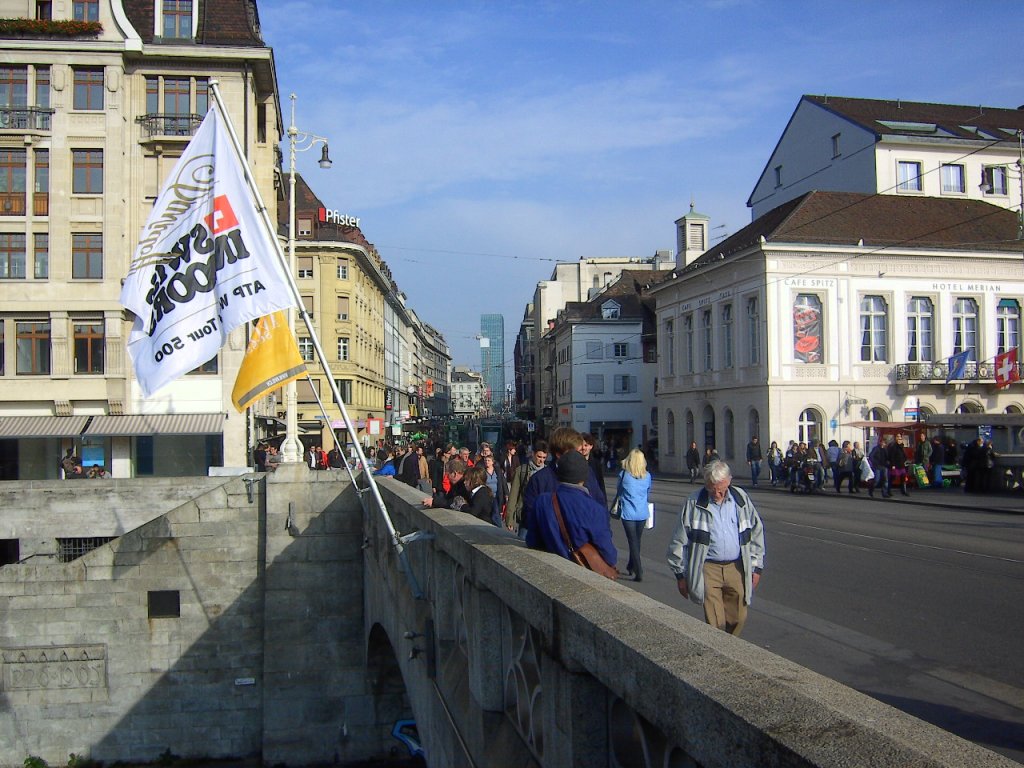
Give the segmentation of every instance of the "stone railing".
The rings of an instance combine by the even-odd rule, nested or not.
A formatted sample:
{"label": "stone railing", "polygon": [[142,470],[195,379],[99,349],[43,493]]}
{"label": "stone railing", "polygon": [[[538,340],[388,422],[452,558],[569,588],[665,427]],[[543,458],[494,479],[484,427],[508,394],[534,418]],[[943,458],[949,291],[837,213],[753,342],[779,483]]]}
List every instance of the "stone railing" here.
{"label": "stone railing", "polygon": [[554,556],[526,549],[516,538],[460,512],[418,509],[420,494],[386,480],[381,489],[399,532],[421,532],[407,547],[410,578],[405,577],[373,506],[366,510],[366,628],[383,627],[394,647],[431,764],[587,766],[876,766],[1009,766],[1017,764],[759,648],[714,629],[684,614]]}

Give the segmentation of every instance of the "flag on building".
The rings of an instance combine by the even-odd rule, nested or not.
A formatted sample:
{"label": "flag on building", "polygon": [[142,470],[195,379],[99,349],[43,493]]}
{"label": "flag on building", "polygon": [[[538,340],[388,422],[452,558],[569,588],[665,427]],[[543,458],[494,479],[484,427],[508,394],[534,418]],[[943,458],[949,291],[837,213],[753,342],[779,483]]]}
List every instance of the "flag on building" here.
{"label": "flag on building", "polygon": [[215,357],[234,328],[294,304],[277,243],[260,218],[254,196],[246,184],[242,164],[232,144],[227,121],[215,102],[167,179],[144,226],[121,293],[121,303],[135,315],[127,346],[142,393],[146,398],[175,379]]}
{"label": "flag on building", "polygon": [[948,358],[948,368],[946,384],[955,379],[961,379],[965,378],[966,365],[970,354],[970,350],[966,350]]}
{"label": "flag on building", "polygon": [[305,375],[306,367],[289,327],[284,312],[277,311],[258,320],[254,328],[232,392],[232,400],[237,410],[241,412],[259,398],[269,394],[284,386],[288,382]]}
{"label": "flag on building", "polygon": [[1020,380],[1020,376],[1018,364],[1018,352],[1016,347],[1004,353],[1000,354],[995,357],[995,379],[997,388],[1002,388],[1007,386],[1012,382]]}

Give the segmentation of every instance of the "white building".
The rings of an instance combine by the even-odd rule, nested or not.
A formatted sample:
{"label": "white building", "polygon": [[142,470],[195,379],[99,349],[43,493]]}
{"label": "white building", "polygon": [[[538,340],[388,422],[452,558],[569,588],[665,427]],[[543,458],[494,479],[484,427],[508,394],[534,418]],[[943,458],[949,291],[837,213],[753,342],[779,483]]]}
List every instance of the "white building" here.
{"label": "white building", "polygon": [[463,366],[456,366],[453,370],[451,378],[451,402],[453,415],[457,418],[464,419],[482,416],[485,408],[485,388],[482,375]]}
{"label": "white building", "polygon": [[603,442],[626,449],[639,446],[650,447],[656,435],[657,421],[652,415],[655,399],[656,354],[652,309],[640,296],[651,275],[646,272],[626,271],[604,292],[587,302],[569,302],[558,314],[551,328],[543,338],[540,349],[547,389],[553,393],[553,406],[542,414],[546,431],[562,426],[590,433]]}
{"label": "white building", "polygon": [[[772,440],[865,440],[865,430],[847,424],[858,421],[901,421],[917,407],[922,415],[962,413],[1024,414],[1024,384],[997,389],[992,362],[994,355],[1020,346],[1021,307],[1024,302],[1024,241],[1018,240],[1018,217],[1014,212],[977,200],[963,198],[812,192],[777,207],[650,290],[656,301],[659,353],[658,402],[661,468],[683,472],[688,442],[717,447],[724,458],[742,462],[747,441],[756,433],[766,448]],[[948,357],[964,350],[971,354],[965,378],[947,383]],[[1003,448],[1016,448],[1014,434],[1005,433]]]}
{"label": "white building", "polygon": [[1024,206],[1020,172],[1020,133],[1024,126],[1024,110],[851,98],[806,95],[801,98],[747,201],[755,220],[772,209],[811,190],[823,190],[984,200],[1003,207]]}

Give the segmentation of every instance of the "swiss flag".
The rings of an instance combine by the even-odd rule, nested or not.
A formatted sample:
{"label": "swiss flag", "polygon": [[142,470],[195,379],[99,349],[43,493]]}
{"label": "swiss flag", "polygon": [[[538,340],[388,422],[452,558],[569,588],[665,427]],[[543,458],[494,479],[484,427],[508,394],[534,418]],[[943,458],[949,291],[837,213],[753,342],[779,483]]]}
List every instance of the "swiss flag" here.
{"label": "swiss flag", "polygon": [[1015,348],[995,357],[995,379],[997,388],[1002,388],[1009,385],[1012,382],[1021,380],[1018,367],[1018,356],[1017,349]]}

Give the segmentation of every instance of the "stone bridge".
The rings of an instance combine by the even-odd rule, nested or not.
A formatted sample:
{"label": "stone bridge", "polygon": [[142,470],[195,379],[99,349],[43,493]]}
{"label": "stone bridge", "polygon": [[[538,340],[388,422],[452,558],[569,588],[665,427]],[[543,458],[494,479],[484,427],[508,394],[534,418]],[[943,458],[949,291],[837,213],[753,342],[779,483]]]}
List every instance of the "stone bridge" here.
{"label": "stone bridge", "polygon": [[[194,498],[182,500],[182,483],[164,487],[146,480],[0,483],[0,539],[22,541],[21,563],[0,567],[0,767],[11,768],[33,754],[61,766],[72,753],[108,762],[180,757],[250,757],[269,765],[340,764],[409,753],[392,732],[397,721],[414,720],[430,766],[656,766],[667,768],[762,766],[1012,766],[1016,763],[951,735],[553,556],[528,550],[514,537],[459,512],[419,509],[420,493],[387,479],[380,494],[406,543],[401,557],[369,491],[358,491],[339,473],[312,473],[301,467],[284,467],[273,475],[196,481]],[[54,551],[91,536],[101,545],[70,562],[56,562]]]}

